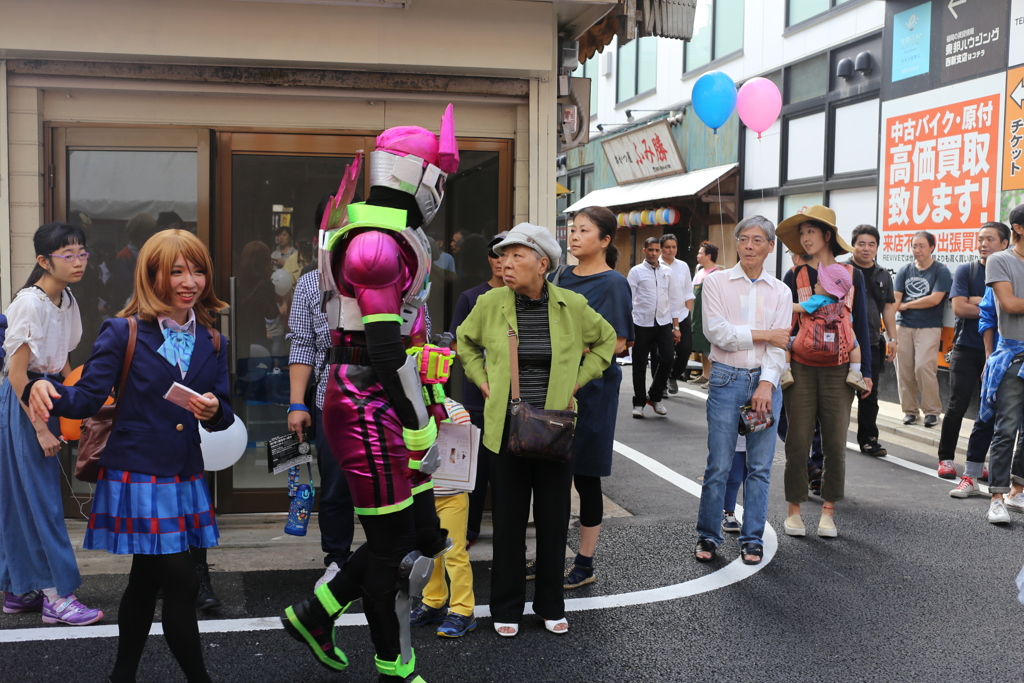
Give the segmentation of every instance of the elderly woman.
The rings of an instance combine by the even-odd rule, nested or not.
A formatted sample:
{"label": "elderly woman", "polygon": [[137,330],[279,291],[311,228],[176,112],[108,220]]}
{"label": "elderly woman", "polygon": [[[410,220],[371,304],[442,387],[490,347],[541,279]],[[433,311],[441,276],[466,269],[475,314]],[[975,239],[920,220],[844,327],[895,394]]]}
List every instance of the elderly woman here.
{"label": "elderly woman", "polygon": [[555,410],[573,408],[575,391],[591,380],[600,377],[611,361],[616,348],[616,333],[610,324],[588,305],[584,297],[546,282],[545,274],[554,269],[560,255],[560,248],[548,229],[521,222],[493,250],[504,258],[503,277],[506,286],[483,294],[458,331],[459,350],[467,378],[479,387],[485,399],[484,446],[496,454],[490,465],[494,532],[494,557],[492,569],[491,610],[499,636],[516,636],[525,605],[525,539],[531,496],[537,537],[536,584],[534,610],[544,621],[546,629],[559,635],[569,631],[564,612],[563,577],[573,464],[511,456],[507,451],[511,377],[508,330],[515,329],[518,339],[520,400],[537,408]]}

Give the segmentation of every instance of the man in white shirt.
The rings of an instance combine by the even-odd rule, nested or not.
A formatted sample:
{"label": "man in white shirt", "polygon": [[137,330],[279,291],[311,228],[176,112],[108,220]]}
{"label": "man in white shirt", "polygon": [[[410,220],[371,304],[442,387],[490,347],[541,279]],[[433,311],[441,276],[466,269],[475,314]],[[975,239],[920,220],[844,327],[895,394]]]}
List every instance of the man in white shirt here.
{"label": "man in white shirt", "polygon": [[788,287],[765,271],[763,264],[775,246],[775,227],[769,220],[761,216],[752,216],[740,222],[734,229],[740,261],[733,269],[716,271],[705,279],[702,286],[702,309],[704,334],[711,344],[710,358],[712,363],[706,409],[708,428],[708,458],[703,480],[697,525],[698,537],[694,558],[702,562],[711,561],[723,540],[721,528],[726,485],[733,461],[742,409],[748,405],[757,415],[759,423],[773,417],[771,426],[746,434],[746,476],[744,484],[744,511],[740,535],[741,559],[746,564],[760,564],[763,554],[763,534],[767,519],[769,486],[782,393],[779,387],[792,321],[792,295]]}
{"label": "man in white shirt", "polygon": [[[678,394],[678,380],[685,381],[688,361],[692,351],[692,332],[688,316],[692,309],[694,297],[692,279],[689,267],[686,262],[676,258],[678,250],[678,240],[674,234],[667,233],[660,238],[661,253],[659,261],[672,270],[677,290],[677,296],[680,306],[675,315],[679,322],[680,340],[676,342],[674,350],[674,360],[668,361],[671,366],[667,382],[668,394]],[[652,373],[656,374],[656,369],[661,360],[655,353],[652,357]]]}
{"label": "man in white shirt", "polygon": [[650,404],[657,415],[666,415],[667,411],[662,402],[671,367],[671,363],[661,363],[652,368],[653,378],[649,393],[646,388],[646,376],[648,356],[653,352],[661,358],[672,359],[674,351],[674,345],[680,341],[679,320],[676,313],[681,306],[672,269],[659,261],[661,250],[659,239],[655,237],[645,239],[644,252],[645,260],[631,269],[627,277],[632,293],[632,313],[635,330],[635,342],[632,350],[634,395],[632,416],[637,419],[643,419],[645,405]]}

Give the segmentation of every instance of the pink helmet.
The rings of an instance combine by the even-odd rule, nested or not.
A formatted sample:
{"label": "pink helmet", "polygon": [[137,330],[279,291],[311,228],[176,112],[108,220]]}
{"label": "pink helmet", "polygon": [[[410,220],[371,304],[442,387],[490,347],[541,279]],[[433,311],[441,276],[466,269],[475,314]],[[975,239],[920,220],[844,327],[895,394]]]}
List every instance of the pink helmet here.
{"label": "pink helmet", "polygon": [[444,194],[444,183],[448,174],[457,171],[459,163],[459,154],[455,137],[453,107],[450,103],[442,117],[439,138],[427,129],[417,126],[400,126],[386,130],[376,139],[376,150],[370,154],[369,168],[371,185],[389,187],[414,195],[423,216],[423,226],[427,225],[436,213]]}

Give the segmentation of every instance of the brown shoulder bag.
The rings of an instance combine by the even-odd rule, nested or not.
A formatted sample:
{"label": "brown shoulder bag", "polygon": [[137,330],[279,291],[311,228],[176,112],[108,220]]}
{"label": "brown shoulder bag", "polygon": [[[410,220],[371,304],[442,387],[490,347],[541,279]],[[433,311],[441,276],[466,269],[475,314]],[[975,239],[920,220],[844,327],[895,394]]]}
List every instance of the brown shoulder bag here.
{"label": "brown shoulder bag", "polygon": [[137,342],[137,319],[133,316],[128,317],[129,335],[119,385],[114,404],[102,406],[95,416],[82,421],[75,472],[75,477],[81,481],[93,483],[97,481],[100,468],[99,459],[106,445],[116,419]]}
{"label": "brown shoulder bag", "polygon": [[508,331],[511,375],[511,403],[507,452],[511,455],[527,458],[565,463],[571,459],[573,453],[574,427],[576,412],[572,410],[554,410],[538,409],[521,400],[519,383],[518,338],[515,331],[510,327]]}

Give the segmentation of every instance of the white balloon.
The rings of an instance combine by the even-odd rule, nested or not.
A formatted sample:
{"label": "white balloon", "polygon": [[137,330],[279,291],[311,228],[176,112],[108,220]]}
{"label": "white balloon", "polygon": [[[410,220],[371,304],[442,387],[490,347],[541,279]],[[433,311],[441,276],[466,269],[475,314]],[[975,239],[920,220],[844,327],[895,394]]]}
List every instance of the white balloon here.
{"label": "white balloon", "polygon": [[248,436],[246,426],[236,415],[233,424],[225,430],[210,433],[200,426],[201,445],[204,462],[204,469],[208,471],[218,471],[230,468],[240,460],[246,449],[248,442]]}
{"label": "white balloon", "polygon": [[277,296],[285,296],[291,291],[293,284],[292,275],[286,270],[282,268],[273,273],[271,277]]}

